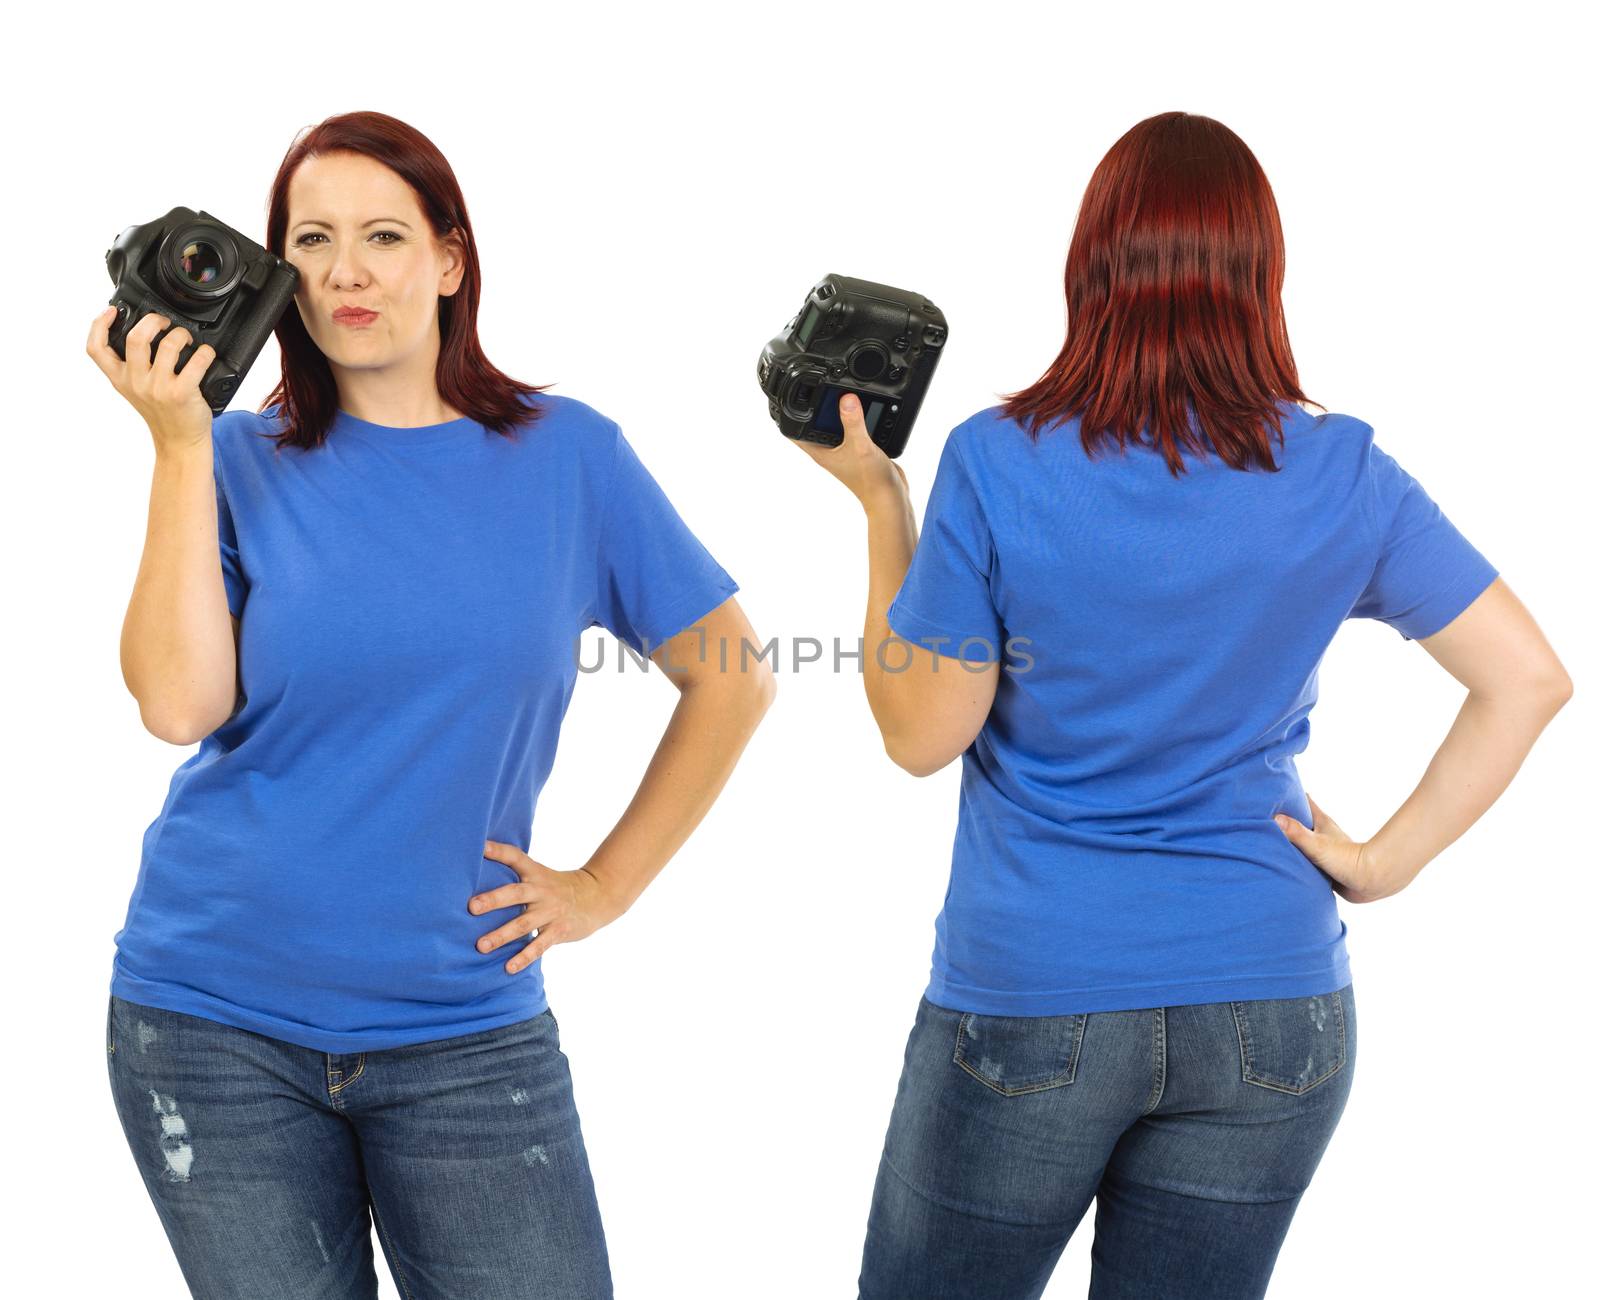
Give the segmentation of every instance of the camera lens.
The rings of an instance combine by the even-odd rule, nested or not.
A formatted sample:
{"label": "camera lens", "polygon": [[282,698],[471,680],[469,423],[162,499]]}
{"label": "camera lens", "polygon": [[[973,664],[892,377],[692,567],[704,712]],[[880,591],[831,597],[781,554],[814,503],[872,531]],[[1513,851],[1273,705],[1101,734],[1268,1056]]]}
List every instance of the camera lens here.
{"label": "camera lens", "polygon": [[209,288],[221,277],[222,259],[220,252],[210,244],[202,240],[191,240],[184,245],[178,253],[176,261],[181,274],[189,283],[198,288]]}
{"label": "camera lens", "polygon": [[888,365],[888,355],[880,345],[874,342],[869,342],[859,346],[851,355],[848,363],[851,374],[860,380],[871,380],[881,374]]}
{"label": "camera lens", "polygon": [[201,219],[174,225],[163,238],[157,262],[159,288],[176,296],[174,301],[210,304],[225,299],[239,284],[247,267],[227,229],[209,219]]}

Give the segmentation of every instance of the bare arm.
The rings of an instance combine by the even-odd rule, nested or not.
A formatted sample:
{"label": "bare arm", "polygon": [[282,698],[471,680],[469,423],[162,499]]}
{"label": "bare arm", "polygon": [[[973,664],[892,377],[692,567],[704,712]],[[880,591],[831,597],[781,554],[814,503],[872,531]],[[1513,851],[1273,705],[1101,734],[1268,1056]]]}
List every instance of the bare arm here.
{"label": "bare arm", "polygon": [[[776,696],[776,682],[769,665],[761,658],[742,662],[741,643],[757,645],[756,636],[736,599],[731,597],[696,625],[663,644],[651,658],[680,691],[680,698],[630,805],[582,869],[599,880],[617,915],[627,910],[687,839],[719,796],[753,733]],[[721,643],[726,643],[726,672],[722,668]]]}
{"label": "bare arm", "polygon": [[237,699],[237,621],[229,612],[219,558],[218,524],[210,437],[189,447],[159,449],[155,460],[144,551],[122,630],[120,656],[124,681],[139,705],[141,719],[151,733],[174,744],[194,744],[232,715]]}
{"label": "bare arm", "polygon": [[924,777],[944,768],[973,742],[990,712],[999,682],[1000,662],[980,664],[940,654],[896,636],[887,621],[887,611],[905,579],[919,541],[905,473],[870,438],[857,400],[842,398],[838,409],[845,438],[836,449],[798,440],[794,445],[841,481],[855,495],[866,516],[868,555],[868,597],[863,629],[862,676],[868,702],[889,758],[908,773]]}
{"label": "bare arm", "polygon": [[776,682],[765,660],[745,657],[741,643],[759,644],[737,601],[731,597],[696,625],[665,642],[650,658],[680,690],[680,698],[634,796],[614,827],[583,865],[571,871],[558,871],[534,860],[515,846],[486,841],[485,855],[513,867],[521,879],[469,899],[468,908],[475,914],[521,902],[525,910],[479,940],[479,951],[489,952],[537,930],[537,937],[505,962],[506,973],[518,973],[556,944],[580,940],[624,914],[680,848],[714,803],[776,694]]}
{"label": "bare arm", "polygon": [[991,711],[998,684],[1000,663],[968,663],[954,655],[947,656],[895,636],[887,621],[887,612],[910,567],[918,538],[914,515],[902,480],[900,490],[889,489],[862,501],[867,520],[869,577],[862,668],[865,692],[889,758],[911,775],[926,776],[943,769],[972,743]]}
{"label": "bare arm", "polygon": [[1441,631],[1417,642],[1469,691],[1453,725],[1414,791],[1367,845],[1367,851],[1381,873],[1403,885],[1478,820],[1508,786],[1542,731],[1572,695],[1572,681],[1530,613],[1499,577],[1466,610]]}

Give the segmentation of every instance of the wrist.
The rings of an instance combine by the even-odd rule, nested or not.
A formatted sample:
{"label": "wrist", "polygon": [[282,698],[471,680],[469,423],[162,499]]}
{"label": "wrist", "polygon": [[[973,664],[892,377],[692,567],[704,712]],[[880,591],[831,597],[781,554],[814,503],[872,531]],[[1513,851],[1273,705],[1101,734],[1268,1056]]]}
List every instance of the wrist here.
{"label": "wrist", "polygon": [[1411,882],[1417,872],[1406,867],[1394,856],[1393,845],[1383,840],[1381,832],[1361,845],[1359,856],[1363,872],[1370,888],[1385,895],[1398,892]]}
{"label": "wrist", "polygon": [[879,517],[898,518],[910,512],[910,501],[904,485],[897,479],[893,482],[877,485],[858,494],[857,499],[868,519]]}
{"label": "wrist", "polygon": [[591,881],[591,895],[603,925],[609,924],[625,913],[632,901],[625,898],[599,872],[586,865],[577,869],[576,874]]}

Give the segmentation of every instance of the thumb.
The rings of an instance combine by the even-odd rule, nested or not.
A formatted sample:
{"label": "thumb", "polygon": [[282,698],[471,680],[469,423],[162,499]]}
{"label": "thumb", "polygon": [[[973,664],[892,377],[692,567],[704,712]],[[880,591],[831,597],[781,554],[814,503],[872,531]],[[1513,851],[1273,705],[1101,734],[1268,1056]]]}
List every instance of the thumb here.
{"label": "thumb", "polygon": [[1280,813],[1275,815],[1273,819],[1291,841],[1296,841],[1313,833],[1305,825],[1289,815]]}

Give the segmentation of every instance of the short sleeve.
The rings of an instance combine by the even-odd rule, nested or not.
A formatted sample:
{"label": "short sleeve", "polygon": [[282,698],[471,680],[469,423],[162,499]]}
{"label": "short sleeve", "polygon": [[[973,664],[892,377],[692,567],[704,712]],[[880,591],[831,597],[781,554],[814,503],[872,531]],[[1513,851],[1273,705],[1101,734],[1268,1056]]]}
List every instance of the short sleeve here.
{"label": "short sleeve", "polygon": [[616,445],[599,535],[596,620],[637,652],[647,656],[722,603],[740,587],[694,535],[619,429],[613,424]]}
{"label": "short sleeve", "polygon": [[1448,625],[1494,581],[1499,572],[1460,532],[1412,476],[1373,442],[1368,449],[1369,500],[1377,533],[1378,553],[1374,571],[1349,616],[1376,619],[1390,625],[1408,640],[1427,638]]}
{"label": "short sleeve", "polygon": [[220,560],[229,611],[236,617],[242,615],[249,584],[241,565],[234,521],[219,477],[216,481],[216,501]]}
{"label": "short sleeve", "polygon": [[994,566],[994,543],[976,488],[963,459],[954,433],[946,441],[935,476],[919,539],[908,571],[886,614],[893,633],[938,654],[975,662],[999,662],[1004,642],[1002,624],[991,593],[990,579]]}

